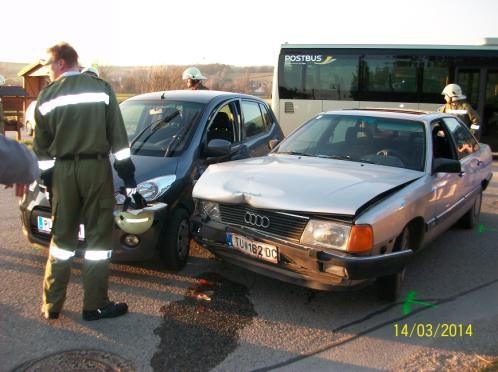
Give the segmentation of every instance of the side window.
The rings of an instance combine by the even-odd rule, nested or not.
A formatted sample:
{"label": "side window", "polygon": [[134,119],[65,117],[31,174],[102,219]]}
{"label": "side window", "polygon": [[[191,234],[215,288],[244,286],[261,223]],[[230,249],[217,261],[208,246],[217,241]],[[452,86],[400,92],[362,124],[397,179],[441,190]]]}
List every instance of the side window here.
{"label": "side window", "polygon": [[268,112],[268,111],[264,105],[260,104],[260,109],[262,113],[266,129],[271,127],[273,123],[271,117]]}
{"label": "side window", "polygon": [[207,143],[213,139],[221,139],[226,140],[232,143],[236,142],[236,132],[234,126],[234,119],[235,115],[232,111],[230,104],[226,104],[218,111],[209,126],[207,132]]}
{"label": "side window", "polygon": [[472,154],[480,148],[477,142],[464,125],[454,118],[443,118],[444,121],[453,138],[454,138],[457,151],[458,158],[461,159],[468,155]]}
{"label": "side window", "polygon": [[265,122],[263,117],[258,103],[250,101],[242,101],[242,114],[243,118],[242,129],[243,137],[246,138],[251,137],[258,134],[266,131]]}
{"label": "side window", "polygon": [[456,159],[454,154],[453,147],[451,143],[449,134],[444,125],[442,121],[436,121],[431,123],[431,130],[433,149],[433,158],[439,158]]}

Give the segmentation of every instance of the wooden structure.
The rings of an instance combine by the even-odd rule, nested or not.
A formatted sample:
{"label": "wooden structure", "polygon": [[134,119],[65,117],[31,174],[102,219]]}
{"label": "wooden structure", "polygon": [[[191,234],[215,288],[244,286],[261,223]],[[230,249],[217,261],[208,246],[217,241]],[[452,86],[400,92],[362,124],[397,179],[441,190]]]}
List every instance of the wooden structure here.
{"label": "wooden structure", "polygon": [[24,102],[27,95],[26,91],[22,87],[16,86],[0,86],[0,96],[2,103],[5,122],[4,131],[17,131],[17,140],[21,140],[21,129],[23,125],[24,113]]}
{"label": "wooden structure", "polygon": [[49,81],[48,67],[42,65],[40,61],[37,61],[23,68],[17,75],[18,76],[23,78],[23,87],[27,94],[23,106],[23,110],[25,111],[31,102],[35,100],[42,89],[48,85]]}

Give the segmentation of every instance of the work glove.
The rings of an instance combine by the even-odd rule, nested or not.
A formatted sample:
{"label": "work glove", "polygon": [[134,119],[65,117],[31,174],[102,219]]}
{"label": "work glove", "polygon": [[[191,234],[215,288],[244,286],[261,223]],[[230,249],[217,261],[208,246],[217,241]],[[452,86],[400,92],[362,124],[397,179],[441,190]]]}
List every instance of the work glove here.
{"label": "work glove", "polygon": [[146,207],[147,206],[147,202],[146,201],[140,193],[135,188],[129,189],[131,188],[121,187],[120,189],[120,193],[126,196],[126,198],[123,206],[123,210],[127,210],[128,208],[137,209],[141,209]]}
{"label": "work glove", "polygon": [[115,160],[114,164],[114,168],[117,172],[119,176],[124,182],[126,188],[136,188],[137,184],[134,176],[135,172],[135,167],[131,158],[127,158],[122,160]]}

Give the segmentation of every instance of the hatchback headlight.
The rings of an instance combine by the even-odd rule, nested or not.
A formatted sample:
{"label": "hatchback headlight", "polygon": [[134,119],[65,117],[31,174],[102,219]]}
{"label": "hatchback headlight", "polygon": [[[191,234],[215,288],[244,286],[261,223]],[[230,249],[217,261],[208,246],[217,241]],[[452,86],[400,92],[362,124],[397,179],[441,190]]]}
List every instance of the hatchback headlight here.
{"label": "hatchback headlight", "polygon": [[200,214],[202,218],[206,218],[207,217],[212,220],[217,221],[221,221],[221,218],[219,204],[215,202],[203,200],[199,200],[197,204],[197,212]]}
{"label": "hatchback headlight", "polygon": [[333,249],[346,251],[349,237],[351,230],[351,226],[335,222],[319,220],[315,220],[311,219],[308,223],[301,237],[301,243],[307,245],[319,247],[327,249]]}
{"label": "hatchback headlight", "polygon": [[137,190],[144,198],[147,202],[153,201],[157,199],[163,195],[171,186],[176,179],[176,175],[167,175],[161,177],[155,178],[141,183],[137,185]]}

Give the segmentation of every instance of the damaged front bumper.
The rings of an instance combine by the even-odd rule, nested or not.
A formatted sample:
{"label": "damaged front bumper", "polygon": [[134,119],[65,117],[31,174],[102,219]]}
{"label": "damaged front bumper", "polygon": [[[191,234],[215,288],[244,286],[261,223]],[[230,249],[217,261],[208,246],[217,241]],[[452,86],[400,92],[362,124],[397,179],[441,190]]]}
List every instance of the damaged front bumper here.
{"label": "damaged front bumper", "polygon": [[[371,279],[401,272],[413,256],[413,251],[409,250],[373,256],[361,256],[338,252],[331,253],[292,242],[252,229],[215,222],[211,220],[206,223],[199,215],[191,217],[191,230],[193,238],[201,245],[213,253],[226,261],[266,276],[310,288],[321,290],[330,290],[359,285]],[[236,234],[244,237],[249,240],[276,247],[278,252],[278,258],[273,262],[249,255],[235,248],[227,243],[227,237],[231,234]]]}

